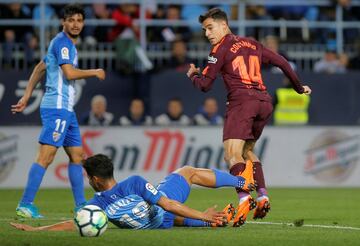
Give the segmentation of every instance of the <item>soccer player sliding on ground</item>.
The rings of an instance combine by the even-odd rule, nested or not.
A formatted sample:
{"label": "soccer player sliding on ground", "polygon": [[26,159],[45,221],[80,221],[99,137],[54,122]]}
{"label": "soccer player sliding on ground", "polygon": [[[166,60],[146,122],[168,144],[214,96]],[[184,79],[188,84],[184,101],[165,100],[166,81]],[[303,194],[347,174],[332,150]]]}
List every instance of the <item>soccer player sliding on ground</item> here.
{"label": "soccer player sliding on ground", "polygon": [[307,86],[302,86],[299,79],[286,60],[280,55],[266,48],[257,41],[232,34],[229,27],[226,13],[215,7],[199,17],[200,22],[207,38],[213,47],[208,57],[207,65],[200,74],[200,68],[196,68],[194,64],[190,65],[187,75],[192,81],[194,86],[205,92],[209,91],[218,73],[221,73],[228,93],[226,112],[223,131],[223,141],[225,152],[225,160],[232,175],[240,175],[249,165],[254,171],[254,177],[258,196],[255,202],[248,191],[237,188],[239,204],[233,226],[239,226],[245,223],[247,215],[251,209],[255,208],[254,219],[264,218],[270,209],[270,203],[260,160],[254,153],[254,147],[270,117],[273,109],[271,96],[267,92],[262,79],[261,68],[262,63],[271,64],[279,67],[290,80],[295,90],[300,94],[311,95],[311,89]]}
{"label": "soccer player sliding on ground", "polygon": [[[122,181],[117,183],[113,176],[113,163],[106,155],[99,154],[85,160],[83,166],[86,171],[90,185],[96,192],[93,198],[86,205],[95,205],[101,208],[106,214],[110,222],[121,228],[146,229],[152,229],[159,228],[166,229],[176,226],[201,227],[218,226],[222,226],[230,221],[234,212],[229,205],[222,211],[217,211],[212,207],[203,212],[188,207],[183,204],[188,198],[192,184],[213,188],[226,187],[224,186],[239,188],[249,191],[254,188],[252,173],[252,169],[247,169],[239,176],[234,176],[225,172],[214,169],[204,169],[187,166],[182,167],[166,177],[156,188],[140,176],[132,176]],[[60,231],[75,230],[76,228],[73,220],[70,220],[51,225],[39,227],[33,227],[25,224],[11,223],[11,225],[20,230],[31,231]]]}
{"label": "soccer player sliding on ground", "polygon": [[95,77],[101,80],[105,80],[105,73],[103,69],[94,69],[84,70],[78,69],[78,57],[75,45],[78,38],[84,26],[85,13],[81,6],[76,5],[67,5],[63,10],[63,14],[62,21],[63,31],[58,34],[51,40],[46,57],[36,65],[32,73],[26,88],[24,96],[20,99],[16,105],[12,105],[12,113],[20,113],[25,109],[28,102],[34,89],[46,72],[46,90],[40,106],[40,112],[42,123],[42,129],[39,139],[39,148],[36,160],[32,165],[29,171],[27,183],[22,198],[16,209],[16,214],[21,217],[39,218],[43,217],[39,212],[37,207],[33,203],[35,197],[47,168],[53,161],[59,147],[63,147],[69,158],[68,173],[75,202],[75,211],[82,207],[86,202],[84,195],[82,167],[83,153],[81,137],[77,119],[73,109],[75,96],[75,86],[76,80],[86,78]]}

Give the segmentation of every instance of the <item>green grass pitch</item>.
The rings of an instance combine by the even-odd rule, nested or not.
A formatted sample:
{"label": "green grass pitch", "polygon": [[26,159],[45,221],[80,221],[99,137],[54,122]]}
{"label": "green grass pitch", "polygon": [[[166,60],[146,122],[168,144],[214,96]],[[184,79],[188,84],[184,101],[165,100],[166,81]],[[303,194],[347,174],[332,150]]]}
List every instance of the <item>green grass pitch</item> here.
{"label": "green grass pitch", "polygon": [[[122,230],[110,225],[105,233],[97,238],[81,238],[77,232],[26,232],[15,230],[10,226],[8,222],[21,222],[15,218],[15,208],[23,190],[0,189],[0,246],[17,245],[31,246],[48,245],[74,246],[79,245],[101,245],[105,246],[120,245],[126,246],[141,245],[182,245],[186,246],[197,245],[205,246],[212,245],[292,245],[360,245],[360,188],[353,188],[329,189],[331,188],[311,189],[294,188],[290,189],[280,188],[270,188],[270,192],[272,209],[268,216],[257,225],[251,218],[244,227],[236,228],[229,226],[225,228],[176,228],[168,230]],[[41,213],[45,215],[47,219],[39,220],[25,220],[24,222],[33,225],[44,225],[71,218],[73,206],[71,193],[70,189],[41,189],[37,196],[36,203],[40,208]],[[208,189],[193,189],[186,205],[202,210],[212,205],[216,204],[221,208],[230,202],[236,203],[236,196],[232,188],[214,190]],[[294,227],[293,222],[304,220],[304,225]],[[90,198],[92,193],[89,189],[86,196]],[[324,225],[329,227],[321,227],[317,225]]]}

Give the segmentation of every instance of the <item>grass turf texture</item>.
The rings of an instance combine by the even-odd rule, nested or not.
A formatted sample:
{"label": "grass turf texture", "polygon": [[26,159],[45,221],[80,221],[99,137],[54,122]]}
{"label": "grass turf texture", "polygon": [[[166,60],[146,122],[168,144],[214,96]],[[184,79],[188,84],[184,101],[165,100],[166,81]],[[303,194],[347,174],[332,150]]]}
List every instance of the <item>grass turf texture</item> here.
{"label": "grass turf texture", "polygon": [[[325,188],[319,189],[288,189],[272,188],[270,192],[272,209],[267,218],[263,222],[276,222],[282,224],[278,225],[257,224],[249,223],[239,228],[228,227],[224,228],[176,228],[168,230],[120,230],[110,224],[106,232],[99,238],[81,238],[77,232],[26,232],[16,230],[10,226],[8,222],[23,222],[15,219],[15,209],[18,201],[22,194],[22,190],[0,189],[0,246],[15,245],[37,246],[42,245],[105,245],[109,246],[114,245],[198,245],[291,245],[359,245],[360,239],[360,230],[308,227],[309,224],[321,225],[355,227],[360,228],[360,215],[359,211],[360,197],[360,188],[332,189]],[[25,223],[32,225],[45,225],[57,222],[62,219],[72,218],[72,197],[70,189],[42,189],[38,194],[36,201],[41,213],[47,217],[43,220],[24,220]],[[230,188],[217,190],[201,189],[193,189],[186,205],[202,210],[216,203],[220,209],[230,202],[237,203],[234,191]],[[92,192],[88,189],[86,197],[91,198]],[[299,226],[290,226],[286,223],[293,223]]]}

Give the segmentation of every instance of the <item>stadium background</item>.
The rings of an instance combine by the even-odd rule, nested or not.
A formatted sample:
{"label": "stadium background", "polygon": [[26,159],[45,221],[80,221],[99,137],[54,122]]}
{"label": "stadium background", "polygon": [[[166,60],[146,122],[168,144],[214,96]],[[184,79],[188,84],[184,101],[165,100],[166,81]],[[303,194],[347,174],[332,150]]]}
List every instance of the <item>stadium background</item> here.
{"label": "stadium background", "polygon": [[[304,82],[314,88],[309,111],[310,121],[307,126],[295,127],[280,127],[268,125],[256,151],[263,157],[265,170],[269,186],[336,186],[360,187],[358,127],[360,116],[359,82],[360,74],[359,69],[350,65],[359,58],[359,14],[360,1],[352,0],[349,6],[343,7],[336,1],[318,0],[298,1],[223,1],[223,6],[230,14],[230,25],[235,33],[242,35],[252,35],[260,40],[271,34],[280,38],[280,48],[296,66],[297,71]],[[116,174],[119,179],[136,172],[156,182],[175,167],[187,164],[203,167],[226,168],[222,162],[221,127],[133,127],[125,128],[117,125],[119,116],[126,114],[131,100],[134,96],[141,96],[146,103],[148,113],[155,116],[165,111],[166,103],[170,98],[177,97],[182,98],[185,113],[190,116],[196,113],[205,97],[213,96],[219,101],[220,113],[224,112],[226,96],[221,79],[217,80],[212,91],[207,95],[194,89],[186,77],[184,68],[168,68],[165,63],[170,57],[170,43],[165,41],[151,41],[151,28],[167,26],[173,27],[186,26],[193,28],[193,37],[187,41],[188,56],[199,65],[203,65],[209,50],[207,42],[203,39],[196,19],[169,20],[150,17],[148,11],[169,6],[166,1],[78,1],[86,6],[91,7],[93,3],[106,3],[109,8],[114,9],[123,4],[136,4],[139,16],[133,20],[139,29],[137,42],[148,58],[137,58],[132,62],[131,71],[125,71],[121,64],[123,57],[118,56],[116,42],[97,41],[93,43],[83,36],[78,48],[81,68],[103,67],[108,73],[106,81],[100,82],[91,79],[79,81],[77,87],[79,92],[75,109],[79,116],[90,110],[90,97],[101,93],[108,99],[108,110],[116,116],[112,126],[100,128],[81,127],[87,153],[106,152],[118,163]],[[9,107],[21,97],[32,67],[44,54],[52,33],[58,31],[59,20],[49,15],[49,5],[55,11],[69,1],[47,1],[23,0],[21,8],[29,12],[28,19],[0,19],[0,26],[30,27],[37,42],[30,61],[25,42],[14,42],[11,60],[6,60],[3,50],[0,54],[1,65],[0,74],[0,188],[23,187],[27,168],[37,150],[35,143],[40,123],[38,109],[43,88],[37,88],[25,113],[20,115],[11,115]],[[346,55],[349,62],[341,73],[314,73],[313,66],[329,50]],[[67,187],[66,173],[60,173],[67,157],[62,152],[56,159],[44,180],[44,187]],[[268,69],[264,73],[266,84],[272,95],[281,84],[283,75]],[[105,19],[87,18],[86,26],[111,28],[119,24],[110,18]],[[170,4],[179,4],[182,9],[199,5],[203,8],[216,6],[217,1],[174,1]],[[14,1],[0,0],[2,14],[6,5]],[[265,15],[254,14],[259,7],[269,12]],[[153,63],[153,69],[147,67],[147,59]],[[31,16],[37,7],[38,15]]]}
{"label": "stadium background", "polygon": [[[261,41],[269,32],[280,38],[280,48],[295,65],[301,79],[313,89],[309,111],[310,121],[307,126],[291,127],[267,126],[256,150],[262,158],[267,182],[274,197],[274,213],[269,219],[279,223],[292,223],[292,218],[306,218],[314,223],[360,227],[356,209],[356,200],[350,197],[358,195],[360,186],[359,145],[360,100],[358,96],[360,72],[353,64],[359,59],[360,19],[359,9],[360,1],[351,0],[350,9],[330,0],[284,1],[280,0],[254,1],[223,0],[222,4],[229,8],[231,14],[230,25],[235,33],[242,35],[253,35]],[[197,112],[203,100],[208,96],[213,96],[218,100],[220,113],[224,112],[226,95],[221,78],[217,79],[211,92],[206,95],[193,88],[184,70],[166,67],[166,61],[171,57],[170,42],[151,41],[148,33],[152,27],[177,26],[200,27],[196,20],[185,20],[147,19],[147,6],[167,6],[168,0],[129,0],[105,1],[77,1],[88,6],[94,3],[104,3],[115,8],[120,4],[135,3],[139,8],[139,16],[133,20],[139,27],[138,42],[154,66],[152,70],[146,70],[146,60],[136,59],[132,64],[132,71],[123,71],[116,43],[100,41],[93,43],[82,38],[82,42],[78,45],[80,66],[86,68],[103,67],[108,72],[106,81],[101,82],[91,79],[80,81],[77,85],[79,95],[75,109],[79,116],[90,109],[91,96],[102,94],[108,99],[108,110],[114,114],[114,124],[109,127],[81,127],[86,154],[102,152],[114,158],[117,179],[136,173],[145,176],[154,183],[174,168],[186,164],[202,167],[226,169],[222,159],[221,126],[217,127],[124,127],[118,126],[118,117],[127,113],[130,101],[135,95],[145,99],[149,115],[155,116],[165,111],[166,103],[170,98],[178,97],[183,100],[185,114],[192,116]],[[25,26],[33,28],[38,44],[32,51],[32,60],[28,59],[25,42],[15,42],[10,62],[7,63],[2,48],[0,54],[0,188],[6,203],[2,201],[1,218],[6,221],[13,217],[13,211],[21,191],[12,189],[24,187],[29,164],[34,158],[37,149],[36,140],[40,129],[39,106],[42,88],[37,88],[26,112],[20,115],[10,115],[10,105],[18,101],[22,94],[34,63],[44,56],[51,34],[59,30],[59,19],[48,17],[49,5],[55,9],[74,1],[61,0],[21,0],[21,4],[31,11],[38,7],[37,19],[29,14],[29,19],[12,19],[0,18],[0,28],[6,26]],[[67,159],[65,153],[61,151],[49,169],[44,179],[42,188],[60,188],[69,186],[65,168]],[[340,55],[345,53],[349,60],[344,73],[317,73],[313,72],[314,64],[330,49]],[[310,235],[305,231],[301,242],[318,243],[356,244],[355,241],[340,241],[348,236],[349,240],[358,238],[358,234],[340,234],[329,232]],[[59,190],[64,198],[60,206],[50,205],[47,211],[46,202],[55,199],[47,189],[39,192],[46,215],[54,214],[58,217],[68,217],[72,199]],[[200,66],[206,61],[209,50],[207,42],[195,35],[195,39],[187,41],[188,56]],[[201,210],[214,202],[225,203],[224,199],[210,193],[211,199],[196,191],[196,198],[190,200],[190,204]],[[264,79],[271,95],[280,87],[283,75],[269,69],[264,72]],[[295,243],[296,236],[288,240],[289,228],[265,230],[263,238],[274,244],[278,241],[270,235],[278,233],[284,244]],[[204,7],[216,6],[219,1],[206,0],[172,0],[170,4],[178,4],[182,7],[200,5]],[[112,27],[117,25],[114,20],[88,18],[85,25],[96,27]],[[267,7],[271,19],[248,14],[253,6]],[[307,206],[320,198],[323,207],[332,203],[333,207],[327,212]],[[350,214],[356,213],[352,219],[345,213],[338,212],[344,207],[341,201],[333,203],[334,196],[344,200],[351,199],[345,206]],[[126,237],[125,242],[147,240],[138,234]],[[294,15],[282,15],[293,8],[304,9]],[[305,9],[318,10],[318,15],[305,16]],[[1,9],[15,1],[0,0]],[[220,237],[206,242],[211,245],[224,239]],[[31,238],[41,245],[47,243],[33,236]],[[256,224],[251,224],[245,229],[249,234]],[[182,230],[176,238],[184,244]],[[5,241],[5,245],[18,245],[11,241]],[[208,231],[203,231],[205,238],[210,237]],[[289,8],[283,12],[275,11],[282,8]],[[282,204],[279,199],[290,199]],[[198,197],[202,199],[200,203],[194,202]],[[303,191],[298,187],[311,187]],[[342,189],[329,190],[335,186]],[[328,193],[318,187],[327,188]],[[299,193],[299,199],[292,194]],[[283,190],[288,187],[297,189]],[[156,242],[156,233],[152,242]],[[333,218],[331,212],[337,213]]]}

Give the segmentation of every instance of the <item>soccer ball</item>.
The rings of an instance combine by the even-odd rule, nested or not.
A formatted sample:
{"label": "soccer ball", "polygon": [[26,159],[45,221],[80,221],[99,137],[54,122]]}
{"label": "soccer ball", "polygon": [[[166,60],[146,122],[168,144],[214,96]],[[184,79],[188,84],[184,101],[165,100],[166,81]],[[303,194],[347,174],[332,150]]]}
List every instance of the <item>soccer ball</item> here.
{"label": "soccer ball", "polygon": [[81,236],[86,237],[95,237],[99,236],[104,233],[107,227],[108,223],[108,219],[105,213],[100,207],[93,205],[86,205],[77,212],[75,216],[74,221],[79,231]]}

